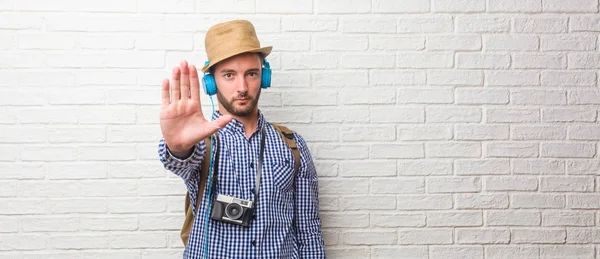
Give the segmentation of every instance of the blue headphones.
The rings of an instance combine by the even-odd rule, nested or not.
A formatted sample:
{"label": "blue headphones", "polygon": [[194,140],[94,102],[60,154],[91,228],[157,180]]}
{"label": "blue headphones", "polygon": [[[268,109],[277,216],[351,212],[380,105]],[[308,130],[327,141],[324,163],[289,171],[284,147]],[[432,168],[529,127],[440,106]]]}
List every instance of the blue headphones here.
{"label": "blue headphones", "polygon": [[[209,73],[205,73],[202,79],[202,83],[204,91],[207,95],[211,96],[217,94],[217,87],[216,82],[213,75]],[[270,68],[270,64],[263,58],[263,66],[261,74],[261,88],[265,89],[270,87],[271,83],[271,75],[272,73]],[[205,61],[205,65],[209,64],[209,61]]]}

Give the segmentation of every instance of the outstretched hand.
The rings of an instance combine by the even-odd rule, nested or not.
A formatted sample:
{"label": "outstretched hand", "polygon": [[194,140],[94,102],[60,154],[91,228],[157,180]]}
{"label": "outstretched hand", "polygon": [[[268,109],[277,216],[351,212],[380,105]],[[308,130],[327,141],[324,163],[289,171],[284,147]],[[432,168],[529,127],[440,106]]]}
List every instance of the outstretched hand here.
{"label": "outstretched hand", "polygon": [[229,123],[232,118],[230,115],[224,115],[214,121],[207,121],[201,111],[201,104],[199,94],[199,83],[198,72],[195,66],[191,65],[188,67],[187,61],[182,61],[179,67],[173,67],[171,83],[168,79],[164,79],[162,83],[162,100],[160,112],[160,124],[162,133],[166,143],[170,150],[174,152],[186,152],[192,149],[196,143],[198,143]]}

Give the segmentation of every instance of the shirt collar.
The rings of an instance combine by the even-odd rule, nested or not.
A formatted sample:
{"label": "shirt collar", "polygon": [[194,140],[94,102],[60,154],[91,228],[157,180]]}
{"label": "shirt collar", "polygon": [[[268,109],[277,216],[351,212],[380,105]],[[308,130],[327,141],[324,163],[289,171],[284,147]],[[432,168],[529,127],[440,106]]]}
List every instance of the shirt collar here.
{"label": "shirt collar", "polygon": [[[222,129],[223,131],[232,133],[233,132],[240,132],[245,135],[244,127],[242,123],[234,118]],[[265,123],[264,115],[262,113],[259,108],[258,113],[258,119],[257,126],[255,130],[252,134],[253,135],[260,131]],[[223,116],[218,110],[215,110],[212,116],[212,120],[215,120]]]}

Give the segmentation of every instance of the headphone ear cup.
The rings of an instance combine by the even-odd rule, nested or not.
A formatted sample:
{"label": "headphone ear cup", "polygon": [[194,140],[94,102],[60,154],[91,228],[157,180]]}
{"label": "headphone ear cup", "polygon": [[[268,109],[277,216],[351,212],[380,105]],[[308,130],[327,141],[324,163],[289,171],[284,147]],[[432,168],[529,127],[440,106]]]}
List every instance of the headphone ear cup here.
{"label": "headphone ear cup", "polygon": [[216,86],[216,82],[213,75],[211,74],[205,74],[202,79],[202,82],[204,93],[210,96],[216,94],[217,90]]}
{"label": "headphone ear cup", "polygon": [[262,88],[269,88],[271,85],[271,74],[272,74],[269,64],[268,66],[268,62],[264,61],[266,62],[266,66],[263,68],[262,68],[261,87]]}

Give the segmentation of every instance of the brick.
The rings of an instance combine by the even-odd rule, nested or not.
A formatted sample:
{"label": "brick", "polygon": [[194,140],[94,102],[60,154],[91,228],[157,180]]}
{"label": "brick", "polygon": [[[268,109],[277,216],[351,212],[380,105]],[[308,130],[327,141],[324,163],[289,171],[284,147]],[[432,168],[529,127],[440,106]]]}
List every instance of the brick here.
{"label": "brick", "polygon": [[44,93],[40,91],[36,91],[32,89],[11,89],[13,90],[8,89],[6,90],[2,89],[0,92],[1,96],[0,100],[4,105],[27,106],[31,106],[33,105],[38,106],[43,105],[47,103],[47,99],[44,95]]}
{"label": "brick", "polygon": [[64,235],[53,235],[50,239],[49,243],[52,248],[61,249],[95,249],[106,248],[108,244],[108,234],[72,234],[68,236]]}
{"label": "brick", "polygon": [[3,29],[41,29],[43,20],[43,17],[37,14],[33,14],[31,13],[27,14],[21,13],[4,13],[0,19],[0,23]]}
{"label": "brick", "polygon": [[571,176],[569,177],[542,177],[540,183],[540,191],[545,192],[594,192],[594,179],[591,177],[575,177]]}
{"label": "brick", "polygon": [[369,187],[369,182],[361,179],[319,179],[319,194],[327,195],[328,194],[367,194]]}
{"label": "brick", "polygon": [[477,89],[459,88],[455,90],[455,100],[457,104],[509,104],[509,91],[501,89]]}
{"label": "brick", "polygon": [[484,213],[486,213],[485,222],[486,226],[539,226],[541,223],[541,214],[539,211],[529,210],[489,210]]}
{"label": "brick", "polygon": [[345,68],[393,68],[396,62],[395,57],[388,54],[370,53],[372,54],[350,54],[342,55],[340,61],[340,67]]}
{"label": "brick", "polygon": [[291,70],[302,69],[320,69],[318,70],[326,69],[330,69],[335,68],[338,62],[338,56],[331,54],[326,54],[322,53],[318,54],[298,54],[286,53],[281,56],[282,61],[282,66],[287,68]]}
{"label": "brick", "polygon": [[399,3],[393,0],[374,0],[372,7],[374,13],[426,13],[430,11],[430,1],[424,0],[417,0],[405,3]]}
{"label": "brick", "polygon": [[268,0],[257,0],[255,5],[257,13],[313,13],[313,6],[312,2],[304,2],[300,3],[293,1],[288,0],[284,1]]}
{"label": "brick", "polygon": [[79,220],[77,217],[72,217],[54,216],[46,217],[25,217],[20,220],[24,232],[70,232],[78,230]]}
{"label": "brick", "polygon": [[564,33],[568,31],[568,25],[567,18],[545,18],[514,18],[514,31],[518,33]]}
{"label": "brick", "polygon": [[399,89],[397,92],[397,102],[403,104],[449,104],[453,102],[454,97],[454,93],[453,89],[449,88],[443,88],[439,88],[431,89]]}
{"label": "brick", "polygon": [[551,86],[595,86],[597,76],[594,72],[584,71],[580,72],[576,71],[542,71],[541,78],[541,84]]}
{"label": "brick", "polygon": [[511,207],[514,208],[548,208],[546,209],[555,208],[564,208],[566,200],[564,194],[520,194],[516,193],[512,194]]}
{"label": "brick", "polygon": [[340,164],[340,175],[346,177],[374,176],[395,176],[397,171],[395,162],[383,160],[379,161],[342,161]]}
{"label": "brick", "polygon": [[473,192],[481,192],[481,179],[478,177],[431,177],[427,179],[428,193],[459,193],[466,192],[464,193]]}
{"label": "brick", "polygon": [[410,176],[415,175],[448,175],[452,174],[452,162],[448,160],[426,159],[428,160],[402,160],[398,162],[398,171],[400,175]]}
{"label": "brick", "polygon": [[451,16],[445,15],[434,15],[432,14],[425,17],[420,17],[402,18],[398,19],[398,24],[397,28],[399,33],[450,33],[454,32],[453,20]]}
{"label": "brick", "polygon": [[[320,202],[319,209],[322,211],[335,211],[339,210],[339,197],[332,197],[321,195],[319,198],[319,204]],[[180,206],[181,198],[177,199],[177,207],[181,207]]]}
{"label": "brick", "polygon": [[397,198],[398,204],[397,209],[400,210],[444,210],[452,208],[452,196],[449,194],[433,194],[429,195],[402,195]]}
{"label": "brick", "polygon": [[483,247],[467,246],[455,246],[451,247],[447,246],[430,246],[430,259],[460,259],[465,258],[480,259],[484,259],[484,251]]}
{"label": "brick", "polygon": [[510,165],[509,160],[505,159],[458,159],[455,163],[455,170],[457,175],[499,175],[510,174]]}
{"label": "brick", "polygon": [[541,126],[517,125],[511,128],[512,130],[511,134],[513,139],[518,140],[561,140],[566,139],[567,134],[565,126],[548,126],[550,125]]}
{"label": "brick", "polygon": [[0,135],[0,141],[4,143],[40,143],[45,143],[48,137],[47,130],[41,127],[27,126],[6,126],[2,128],[3,134]]}
{"label": "brick", "polygon": [[600,55],[592,54],[582,54],[575,53],[571,54],[568,54],[568,66],[569,68],[578,69],[589,69],[600,68],[596,63],[600,61]]}
{"label": "brick", "polygon": [[396,207],[396,196],[366,196],[356,197],[340,197],[340,208],[345,211],[359,210],[363,211],[368,210],[394,210]]}
{"label": "brick", "polygon": [[365,18],[340,18],[340,28],[342,32],[347,33],[396,33],[396,23],[395,19],[383,18],[367,17]]}
{"label": "brick", "polygon": [[565,243],[566,239],[566,230],[542,229],[513,229],[511,233],[512,233],[512,241],[516,244],[528,243],[535,244],[558,244]]}
{"label": "brick", "polygon": [[182,34],[144,34],[136,37],[135,41],[135,45],[137,49],[144,50],[168,50],[191,51],[193,48],[193,40],[190,35]]}
{"label": "brick", "polygon": [[478,226],[482,226],[483,222],[482,212],[478,211],[451,211],[447,212],[427,212],[427,226],[434,227],[457,227]]}
{"label": "brick", "polygon": [[458,12],[463,13],[484,12],[486,8],[486,2],[481,0],[461,0],[457,1],[445,0],[433,0],[433,11],[438,12],[445,13],[443,12],[453,13]]}
{"label": "brick", "polygon": [[[311,111],[306,109],[294,108],[269,108],[260,111],[264,111],[264,116],[270,118],[270,121],[280,123],[294,123],[309,122],[311,119]],[[319,121],[321,119],[317,116],[315,116],[315,121]]]}
{"label": "brick", "polygon": [[[353,108],[344,107],[342,108],[318,108],[314,109],[313,113],[312,118],[314,122],[325,122],[329,123],[334,122],[369,122],[369,109],[365,107],[361,107]],[[281,110],[281,114],[277,114],[275,117],[282,117],[278,121],[285,122],[289,122],[289,119],[286,120],[285,118],[289,118],[290,110]],[[302,118],[296,122],[310,121]],[[270,118],[274,117],[272,114]],[[307,110],[303,108],[302,110]]]}
{"label": "brick", "polygon": [[370,112],[371,116],[370,121],[373,123],[388,123],[392,122],[397,123],[420,123],[424,122],[425,118],[425,112],[422,108],[400,107],[378,107],[374,106],[370,108]]}
{"label": "brick", "polygon": [[66,34],[50,33],[24,33],[20,34],[17,34],[16,38],[18,43],[18,49],[37,49],[62,50],[66,50],[75,48],[76,42],[75,38],[71,35]]}
{"label": "brick", "polygon": [[425,84],[426,80],[426,75],[424,71],[417,71],[395,70],[371,70],[370,77],[370,84],[372,85],[381,86],[398,85],[398,82],[402,82],[402,85],[420,85]]}
{"label": "brick", "polygon": [[375,144],[371,146],[371,158],[420,158],[424,157],[425,153],[424,149],[423,144]]}
{"label": "brick", "polygon": [[349,259],[357,257],[365,258],[371,255],[370,250],[369,248],[353,248],[343,247],[339,248],[333,247],[334,248],[327,249],[326,252],[326,257],[337,258]]}
{"label": "brick", "polygon": [[510,67],[511,60],[510,55],[506,54],[490,54],[468,53],[456,53],[456,67],[462,69],[505,69]]}
{"label": "brick", "polygon": [[565,162],[560,160],[546,159],[541,159],[537,160],[513,160],[513,174],[546,175],[565,175]]}
{"label": "brick", "polygon": [[332,17],[306,16],[287,16],[282,18],[282,27],[283,31],[298,32],[302,32],[306,31],[310,32],[325,31],[333,31],[337,30],[338,26],[338,20]]}
{"label": "brick", "polygon": [[381,89],[373,91],[375,89],[364,90],[360,89],[355,91],[349,92],[344,92],[340,93],[339,99],[342,104],[392,104],[396,102],[395,91],[391,89]]}
{"label": "brick", "polygon": [[485,110],[487,111],[486,117],[488,123],[523,123],[540,122],[540,111],[537,109],[515,108],[490,108]]}
{"label": "brick", "polygon": [[567,174],[572,175],[596,175],[600,173],[600,161],[593,159],[578,159],[576,160],[571,160],[567,161],[566,166],[567,170]]}
{"label": "brick", "polygon": [[426,38],[426,48],[429,50],[445,50],[466,51],[481,50],[482,44],[481,36],[477,35],[471,35],[467,34],[458,36],[454,35],[428,35]]}
{"label": "brick", "polygon": [[[484,50],[489,51],[535,51],[539,49],[540,45],[540,40],[538,36],[507,35],[491,35],[483,37],[483,44]],[[508,2],[510,1],[493,1],[496,3],[501,3]],[[513,6],[521,6],[519,4]]]}
{"label": "brick", "polygon": [[575,209],[596,209],[600,208],[600,195],[594,194],[572,194],[568,195],[567,200],[568,208]]}
{"label": "brick", "polygon": [[453,53],[448,53],[436,52],[434,53],[399,53],[397,56],[397,66],[401,68],[416,68],[414,69],[423,68],[452,68],[454,64],[454,57]]}
{"label": "brick", "polygon": [[498,70],[496,71],[490,70],[485,72],[485,85],[490,86],[540,86],[540,73],[536,71],[520,70],[504,70],[506,71]]}
{"label": "brick", "polygon": [[356,50],[354,51],[366,50],[368,46],[368,38],[365,36],[314,36],[313,40],[314,42],[315,50],[320,51],[349,51]]}
{"label": "brick", "polygon": [[387,213],[378,213],[372,215],[371,220],[371,224],[375,227],[421,227],[425,226],[426,218],[424,214],[409,214]]}
{"label": "brick", "polygon": [[377,35],[369,36],[369,49],[380,51],[381,50],[420,50],[424,49],[425,45],[425,38],[421,36],[396,36],[382,35],[384,36]]}
{"label": "brick", "polygon": [[490,142],[485,144],[485,157],[496,158],[519,157],[539,157],[539,144],[535,143],[509,142]]}
{"label": "brick", "polygon": [[[106,95],[104,91],[100,90],[68,88],[56,88],[58,89],[53,89],[46,92],[46,96],[48,104],[81,104],[79,105],[88,104],[105,104]],[[69,95],[65,95],[65,92],[69,92]],[[78,98],[74,98],[71,96],[78,96]]]}
{"label": "brick", "polygon": [[397,126],[397,134],[399,140],[450,140],[452,137],[452,130],[451,126],[447,125],[439,124],[416,124],[418,125],[402,126]]}
{"label": "brick", "polygon": [[518,176],[499,176],[495,177],[489,177],[485,179],[484,189],[487,191],[536,191],[538,188],[538,182],[537,178]]}
{"label": "brick", "polygon": [[544,210],[542,216],[542,225],[545,226],[594,226],[595,218],[595,213],[586,211],[558,211]]}
{"label": "brick", "polygon": [[18,196],[25,197],[46,197],[50,198],[67,197],[75,197],[79,196],[82,192],[80,190],[80,186],[76,183],[68,181],[54,181],[49,183],[45,183],[37,181],[24,181],[19,183],[20,195]]}
{"label": "brick", "polygon": [[77,160],[77,151],[76,147],[72,147],[62,146],[64,147],[56,146],[25,146],[22,152],[21,159],[24,161],[72,161]]}
{"label": "brick", "polygon": [[19,226],[20,219],[16,217],[9,217],[4,216],[0,217],[0,233],[15,233],[20,231],[20,224]]}
{"label": "brick", "polygon": [[[2,174],[0,174],[0,179],[43,179],[45,176],[44,168],[42,164],[30,163],[32,162],[22,163],[13,162],[9,163],[0,163],[0,171],[2,171]],[[14,158],[16,159],[19,149],[7,146],[5,153],[1,147],[0,152],[2,158],[6,158],[2,161],[13,161],[8,159],[10,154],[15,154]]]}
{"label": "brick", "polygon": [[477,228],[467,228],[463,229],[456,229],[456,239],[458,244],[508,244],[510,240],[510,231],[507,229],[499,229]]}
{"label": "brick", "polygon": [[74,199],[68,198],[70,199],[54,199],[49,201],[48,204],[49,211],[53,214],[85,213],[107,213],[107,202],[106,198],[82,198]]}
{"label": "brick", "polygon": [[509,202],[508,195],[498,194],[459,194],[455,196],[455,207],[459,209],[503,209],[508,208]]}
{"label": "brick", "polygon": [[562,69],[567,67],[567,63],[566,58],[563,54],[514,54],[512,62],[514,68],[519,69]]}
{"label": "brick", "polygon": [[480,122],[482,117],[482,113],[480,108],[462,107],[443,107],[433,107],[427,108],[426,113],[427,114],[426,121],[429,123],[435,123],[439,122],[444,123],[456,123],[463,122],[467,123],[472,122]]}
{"label": "brick", "polygon": [[589,32],[600,31],[600,17],[592,16],[581,16],[577,17],[573,17],[573,18],[569,20],[569,26],[573,32],[583,32],[581,31]]}
{"label": "brick", "polygon": [[510,32],[510,19],[498,16],[462,16],[455,19],[456,32],[465,33],[495,33]]}
{"label": "brick", "polygon": [[348,5],[345,1],[341,0],[325,1],[321,0],[316,2],[315,11],[319,14],[338,14],[349,13],[353,14],[360,13],[366,13],[370,12],[371,8],[371,1],[365,0],[360,0],[355,2],[351,5]]}
{"label": "brick", "polygon": [[593,157],[596,153],[596,145],[588,143],[541,143],[541,157],[566,158],[570,157],[587,158]]}
{"label": "brick", "polygon": [[[386,141],[395,140],[395,131],[393,127],[387,126],[344,126],[340,128],[340,140],[350,142],[371,141]],[[328,134],[328,139],[331,138],[332,134]],[[315,139],[307,136],[306,138]]]}
{"label": "brick", "polygon": [[492,246],[486,247],[486,251],[485,258],[490,259],[515,258],[526,259],[539,259],[539,247],[521,246],[506,246]]}
{"label": "brick", "polygon": [[369,149],[367,145],[349,145],[327,144],[319,145],[315,153],[315,158],[322,159],[343,159],[352,158],[359,159],[363,158],[363,159],[368,157],[368,149]]}
{"label": "brick", "polygon": [[290,106],[318,106],[337,105],[337,92],[327,91],[319,91],[318,95],[311,91],[307,92],[292,91],[288,91],[282,94],[282,102]]}
{"label": "brick", "polygon": [[328,227],[338,228],[359,228],[368,227],[370,223],[369,222],[369,214],[364,213],[352,212],[346,212],[342,213],[336,212],[329,213],[323,213],[320,215],[323,221]]}
{"label": "brick", "polygon": [[134,146],[112,145],[107,145],[103,146],[80,146],[78,151],[78,155],[77,157],[81,160],[97,161],[112,160],[118,160],[122,161],[127,160],[135,160],[136,156],[135,148]]}
{"label": "brick", "polygon": [[138,216],[120,215],[92,215],[88,216],[81,216],[79,225],[81,229],[91,231],[112,231],[116,230],[127,231],[134,231],[138,229]]}
{"label": "brick", "polygon": [[[541,51],[587,51],[596,49],[596,37],[590,36],[581,36],[559,35],[552,35],[548,36],[542,36],[540,39]],[[573,20],[571,20],[571,27],[573,27]],[[577,18],[574,17],[574,19],[579,19]]]}
{"label": "brick", "polygon": [[398,240],[399,244],[404,245],[419,245],[442,244],[451,244],[453,239],[453,233],[452,229],[440,229],[429,228],[425,229],[402,229],[398,231],[399,238]]}
{"label": "brick", "polygon": [[475,86],[479,86],[483,84],[483,72],[479,71],[459,70],[433,70],[428,72],[428,80],[430,84],[439,85],[452,85]]}
{"label": "brick", "polygon": [[[16,235],[12,234],[1,234],[0,238],[3,242],[0,251],[11,251],[34,250],[47,249],[49,246],[49,242],[48,237],[42,234],[20,234]],[[23,242],[23,240],[27,240],[27,242]]]}
{"label": "brick", "polygon": [[598,12],[598,2],[591,0],[575,0],[569,3],[565,3],[564,1],[556,0],[543,0],[543,12],[557,12],[561,13],[565,12],[570,13],[576,13],[580,12],[585,13],[594,13]]}
{"label": "brick", "polygon": [[379,259],[391,259],[400,257],[401,258],[426,259],[428,259],[428,251],[427,247],[419,246],[403,246],[401,247],[376,247],[372,248],[372,258]]}
{"label": "brick", "polygon": [[241,13],[250,12],[254,13],[256,11],[255,6],[255,2],[248,0],[227,0],[217,3],[213,1],[207,0],[201,0],[197,2],[196,9],[198,13],[215,13],[219,14],[224,13]]}
{"label": "brick", "polygon": [[452,157],[480,157],[482,150],[480,143],[456,142],[444,142],[436,143],[430,142],[425,145],[425,153],[427,157],[447,158]]}
{"label": "brick", "polygon": [[478,124],[455,124],[454,137],[458,140],[505,140],[509,138],[509,129],[508,125],[500,125]]}
{"label": "brick", "polygon": [[540,246],[540,252],[541,258],[546,259],[571,258],[595,258],[595,252],[594,247],[586,246],[559,245],[561,246]]}
{"label": "brick", "polygon": [[[312,85],[318,87],[348,87],[353,86],[364,87],[368,85],[368,75],[366,72],[362,73],[357,71],[357,72],[331,71],[316,71],[311,74],[312,78]],[[308,85],[306,82],[303,86]]]}
{"label": "brick", "polygon": [[113,248],[165,248],[167,245],[167,237],[164,233],[156,232],[146,232],[141,233],[131,232],[133,233],[114,233],[109,236],[109,242],[108,247]]}
{"label": "brick", "polygon": [[397,241],[397,236],[396,231],[384,230],[370,230],[369,232],[361,231],[344,232],[340,234],[340,239],[343,244],[354,245],[386,245],[395,244]]}
{"label": "brick", "polygon": [[143,197],[139,198],[112,198],[108,199],[107,204],[108,212],[117,214],[136,213],[155,213],[164,212],[166,209],[166,201],[164,197]]}
{"label": "brick", "polygon": [[488,7],[487,11],[490,12],[513,13],[538,13],[542,11],[542,5],[541,1],[535,0],[498,0],[494,1],[488,1]]}

